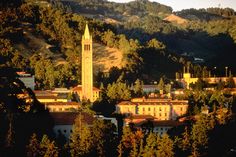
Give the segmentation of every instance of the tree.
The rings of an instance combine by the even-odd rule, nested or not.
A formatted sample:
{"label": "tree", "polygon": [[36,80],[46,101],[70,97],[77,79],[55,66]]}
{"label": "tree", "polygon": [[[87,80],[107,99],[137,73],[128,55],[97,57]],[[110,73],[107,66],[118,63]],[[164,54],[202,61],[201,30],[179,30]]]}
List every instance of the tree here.
{"label": "tree", "polygon": [[115,41],[116,43],[116,37],[114,33],[110,30],[108,30],[103,33],[102,40],[107,46],[111,47],[115,47],[116,45]]}
{"label": "tree", "polygon": [[165,88],[165,84],[163,80],[163,78],[161,78],[158,84],[159,91],[160,90],[164,90]]}
{"label": "tree", "polygon": [[232,76],[231,76],[227,79],[226,86],[229,88],[235,88],[236,87],[235,84],[234,80]]}
{"label": "tree", "polygon": [[185,131],[182,133],[182,137],[181,146],[182,150],[185,151],[189,149],[191,145],[190,141],[191,139],[189,134],[188,129],[189,128],[185,127]]}
{"label": "tree", "polygon": [[[196,122],[192,127],[191,136],[193,142],[192,143],[192,149],[195,150],[197,148],[199,150],[199,153],[205,151],[206,147],[207,149],[208,143],[208,132],[210,128],[208,124],[208,119],[206,115],[201,114],[199,118]],[[195,146],[196,148],[194,148]]]}
{"label": "tree", "polygon": [[93,124],[91,128],[92,133],[92,137],[91,137],[93,141],[94,145],[94,149],[96,150],[95,155],[101,157],[105,156],[109,156],[109,154],[114,153],[114,149],[116,146],[115,147],[116,142],[116,138],[114,135],[115,130],[115,126],[111,123],[109,121],[109,123],[102,120],[94,120]]}
{"label": "tree", "polygon": [[130,127],[124,127],[123,129],[123,133],[122,137],[118,146],[118,150],[119,156],[138,156],[140,153],[139,148],[141,147],[137,147],[140,145],[143,138],[143,134],[141,130],[136,131],[132,131]]}
{"label": "tree", "polygon": [[136,138],[132,144],[132,149],[129,156],[132,157],[137,157],[139,153],[138,150],[138,145],[136,140]]}
{"label": "tree", "polygon": [[126,83],[122,83],[120,80],[119,82],[111,83],[113,84],[108,84],[107,91],[107,96],[112,100],[127,100],[131,98],[131,92],[129,88]]}
{"label": "tree", "polygon": [[207,87],[207,83],[203,80],[200,78],[198,78],[197,82],[195,84],[191,85],[191,88],[195,89],[193,90],[201,91],[205,88]]}
{"label": "tree", "polygon": [[174,143],[169,137],[167,134],[164,134],[160,140],[159,139],[158,145],[157,156],[162,157],[173,157],[174,155]]}
{"label": "tree", "polygon": [[41,142],[40,143],[40,156],[49,157],[58,157],[58,149],[55,145],[55,143],[56,142],[52,141],[49,140],[47,135],[44,135],[42,138]]}
{"label": "tree", "polygon": [[[69,143],[71,156],[100,156],[98,157],[108,156],[109,153],[113,152],[116,147],[116,137],[114,136],[115,128],[113,124],[94,118],[93,119],[94,114],[90,112],[92,111],[85,111],[88,109],[82,109],[83,112],[78,115],[73,126],[73,132],[70,137],[71,142]],[[90,121],[87,120],[90,119]]]}
{"label": "tree", "polygon": [[124,127],[123,129],[123,133],[122,137],[118,146],[119,154],[120,157],[124,156],[128,156],[130,153],[133,145],[132,144],[134,139],[134,135],[130,128],[128,127]]}
{"label": "tree", "polygon": [[146,140],[146,144],[144,148],[143,155],[143,157],[157,156],[156,155],[156,153],[157,145],[159,141],[156,140],[159,139],[156,134],[155,134],[151,132],[152,133],[149,133],[147,138]]}
{"label": "tree", "polygon": [[133,87],[134,92],[136,96],[142,96],[143,92],[143,86],[142,88],[143,85],[142,80],[141,82],[138,78],[135,82],[135,85]]}
{"label": "tree", "polygon": [[26,147],[27,151],[27,156],[30,157],[36,157],[40,156],[49,157],[58,157],[59,153],[58,154],[58,149],[55,145],[55,142],[49,140],[47,135],[43,135],[41,142],[38,141],[37,136],[35,133],[31,136],[29,143]]}
{"label": "tree", "polygon": [[70,145],[70,152],[72,157],[83,156],[89,154],[91,150],[93,141],[92,142],[91,136],[92,134],[88,126],[85,122],[84,116],[80,114],[79,114],[75,120],[75,124],[73,126],[72,133],[70,137],[70,141],[71,141],[69,145]]}
{"label": "tree", "polygon": [[27,151],[27,157],[38,157],[40,154],[40,144],[37,138],[37,135],[34,133],[31,137],[29,143],[26,147]]}
{"label": "tree", "polygon": [[148,40],[147,47],[156,49],[161,50],[167,49],[166,48],[166,46],[161,42],[154,38],[155,39],[151,39],[149,42]]}

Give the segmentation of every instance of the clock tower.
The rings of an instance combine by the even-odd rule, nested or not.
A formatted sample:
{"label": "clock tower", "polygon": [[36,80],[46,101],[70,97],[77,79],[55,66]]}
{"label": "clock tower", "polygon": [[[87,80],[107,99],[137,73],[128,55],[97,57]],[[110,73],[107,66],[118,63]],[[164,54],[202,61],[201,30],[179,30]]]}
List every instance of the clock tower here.
{"label": "clock tower", "polygon": [[82,37],[82,97],[84,100],[88,100],[91,102],[93,102],[93,72],[92,49],[92,35],[91,37],[89,30],[87,22],[86,24],[84,34]]}

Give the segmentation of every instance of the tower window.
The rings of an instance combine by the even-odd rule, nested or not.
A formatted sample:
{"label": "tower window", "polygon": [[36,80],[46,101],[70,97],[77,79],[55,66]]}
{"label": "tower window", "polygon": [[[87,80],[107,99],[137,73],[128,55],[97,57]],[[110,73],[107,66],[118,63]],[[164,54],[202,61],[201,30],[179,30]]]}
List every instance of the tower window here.
{"label": "tower window", "polygon": [[86,51],[90,51],[90,45],[89,44],[85,44],[84,47],[85,52]]}

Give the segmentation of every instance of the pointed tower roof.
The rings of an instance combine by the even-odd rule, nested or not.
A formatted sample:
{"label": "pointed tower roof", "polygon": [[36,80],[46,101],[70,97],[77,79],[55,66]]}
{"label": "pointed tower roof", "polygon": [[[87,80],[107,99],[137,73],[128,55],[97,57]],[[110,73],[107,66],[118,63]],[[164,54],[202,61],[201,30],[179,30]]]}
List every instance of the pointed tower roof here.
{"label": "pointed tower roof", "polygon": [[90,37],[90,34],[88,26],[88,22],[86,22],[86,24],[84,34],[84,39],[90,39],[91,35]]}

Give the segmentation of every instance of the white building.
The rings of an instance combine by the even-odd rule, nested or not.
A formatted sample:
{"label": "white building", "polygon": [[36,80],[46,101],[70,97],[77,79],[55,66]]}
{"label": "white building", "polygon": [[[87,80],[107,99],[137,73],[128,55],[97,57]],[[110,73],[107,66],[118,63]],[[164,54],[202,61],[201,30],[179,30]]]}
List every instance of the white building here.
{"label": "white building", "polygon": [[33,91],[35,88],[35,79],[34,75],[29,74],[25,72],[17,72],[18,76],[19,74],[19,79],[23,82],[25,86],[32,89]]}
{"label": "white building", "polygon": [[125,117],[124,124],[126,126],[133,125],[136,129],[140,129],[145,132],[146,130],[146,134],[149,131],[151,131],[155,133],[157,133],[161,136],[166,133],[167,133],[167,131],[174,127],[175,127],[185,124],[182,122],[171,120],[159,120],[154,117],[150,115],[132,115],[126,118]]}
{"label": "white building", "polygon": [[188,106],[188,101],[186,100],[182,100],[162,99],[153,99],[147,98],[149,99],[141,98],[136,98],[129,101],[124,101],[116,105],[116,113],[118,113],[128,115],[150,115],[154,117],[159,120],[176,120],[177,118],[178,117],[183,115],[187,112]]}

